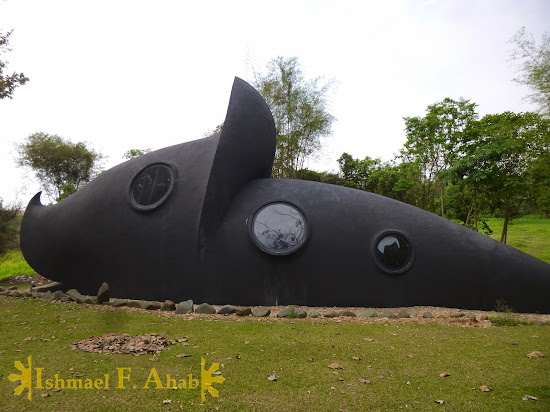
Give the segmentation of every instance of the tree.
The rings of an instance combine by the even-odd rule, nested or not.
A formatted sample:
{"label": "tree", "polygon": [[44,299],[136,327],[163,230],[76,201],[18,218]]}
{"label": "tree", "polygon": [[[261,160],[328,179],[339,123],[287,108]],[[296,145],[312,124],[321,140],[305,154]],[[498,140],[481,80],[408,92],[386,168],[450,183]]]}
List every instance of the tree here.
{"label": "tree", "polygon": [[149,148],[145,148],[147,149],[131,149],[126,152],[125,153],[123,156],[124,159],[131,159],[135,157],[138,157],[145,154],[150,152],[152,150]]}
{"label": "tree", "polygon": [[508,41],[516,46],[511,54],[510,60],[515,63],[517,68],[520,73],[518,77],[512,80],[518,83],[528,86],[532,92],[528,97],[530,101],[539,106],[540,114],[550,118],[550,37],[545,32],[542,36],[541,46],[537,46],[532,35],[525,32],[525,27],[523,27]]}
{"label": "tree", "polygon": [[451,164],[462,155],[460,150],[464,143],[470,141],[475,131],[475,121],[477,117],[475,110],[476,104],[462,98],[456,101],[446,97],[443,101],[428,106],[426,117],[405,117],[407,140],[400,156],[405,162],[414,163],[421,169],[420,179],[418,183],[423,194],[421,207],[427,210],[432,209],[432,201],[438,194],[439,198],[440,215],[445,218],[445,188],[449,180],[448,171]]}
{"label": "tree", "polygon": [[17,206],[4,206],[1,197],[0,199],[0,256],[4,254],[8,250],[17,247],[17,240],[19,224],[18,223],[18,217],[21,209]]}
{"label": "tree", "polygon": [[330,135],[335,118],[327,110],[327,101],[332,82],[321,84],[321,79],[306,80],[303,75],[297,57],[287,58],[279,57],[270,61],[268,65],[268,71],[266,75],[255,73],[254,85],[266,101],[272,111],[277,131],[277,144],[272,175],[277,178],[300,178],[300,172],[304,167],[305,160],[319,152],[321,148],[320,138]]}
{"label": "tree", "polygon": [[28,167],[34,171],[37,178],[45,188],[46,193],[57,201],[60,201],[76,191],[96,176],[102,155],[94,150],[87,148],[85,143],[81,142],[75,143],[68,141],[57,135],[51,135],[39,132],[28,136],[24,143],[17,145],[18,155],[17,162],[19,166]]}
{"label": "tree", "polygon": [[8,98],[12,99],[13,92],[17,86],[24,85],[29,79],[22,73],[12,73],[11,75],[4,72],[8,64],[8,61],[2,59],[2,55],[3,55],[12,50],[9,47],[9,38],[13,31],[9,31],[5,34],[0,32],[0,99]]}
{"label": "tree", "polygon": [[487,115],[479,121],[479,129],[480,133],[477,139],[468,146],[466,155],[456,163],[453,168],[477,193],[482,192],[493,210],[502,209],[504,217],[504,223],[500,241],[506,244],[509,221],[520,211],[521,204],[533,198],[532,193],[538,193],[536,187],[537,179],[548,181],[547,170],[547,164],[550,159],[550,122],[535,113],[519,113],[506,112],[499,114]]}

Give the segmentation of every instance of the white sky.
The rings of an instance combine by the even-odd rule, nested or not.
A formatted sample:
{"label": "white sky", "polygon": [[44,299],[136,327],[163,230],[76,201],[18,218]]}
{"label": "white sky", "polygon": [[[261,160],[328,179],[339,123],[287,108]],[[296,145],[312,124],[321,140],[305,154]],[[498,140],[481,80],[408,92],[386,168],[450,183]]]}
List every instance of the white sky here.
{"label": "white sky", "polygon": [[360,159],[367,156],[391,160],[405,142],[403,117],[423,115],[427,106],[448,97],[472,99],[481,115],[506,111],[526,111],[534,108],[521,99],[528,91],[512,82],[515,70],[507,60],[512,46],[506,43],[522,25],[540,42],[541,33],[550,31],[550,0],[360,1],[310,1],[288,0],[213,1],[33,0],[0,0],[0,31],[14,30],[9,42],[14,50],[7,55],[9,72],[24,72],[31,81],[15,91],[14,100],[0,99],[0,196],[7,202],[18,201],[24,206],[40,187],[29,172],[16,168],[14,144],[39,131],[59,135],[75,142],[84,141],[108,157],[104,164],[107,169],[123,161],[122,156],[130,148],[160,148],[198,138],[224,120],[234,75],[251,81],[253,67],[262,72],[271,58],[297,56],[307,77],[322,76],[336,80],[329,111],[338,119],[319,159],[308,166],[317,170],[337,170],[336,159],[345,151]]}

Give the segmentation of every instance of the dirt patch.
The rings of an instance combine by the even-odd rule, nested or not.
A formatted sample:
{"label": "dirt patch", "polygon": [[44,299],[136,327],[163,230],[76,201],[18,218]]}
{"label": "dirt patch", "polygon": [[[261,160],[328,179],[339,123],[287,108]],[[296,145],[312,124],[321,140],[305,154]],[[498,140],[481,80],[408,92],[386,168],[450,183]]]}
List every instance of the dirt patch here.
{"label": "dirt patch", "polygon": [[20,275],[7,277],[0,280],[0,284],[33,284],[36,286],[46,284],[51,282],[50,280],[38,274],[32,275]]}
{"label": "dirt patch", "polygon": [[159,334],[145,334],[141,335],[119,334],[105,334],[107,335],[96,336],[84,339],[73,343],[72,350],[78,349],[86,352],[97,353],[106,353],[129,354],[136,356],[147,354],[159,354],[164,350],[168,349],[169,345],[179,342],[185,342],[187,338],[175,340],[168,340],[165,335]]}

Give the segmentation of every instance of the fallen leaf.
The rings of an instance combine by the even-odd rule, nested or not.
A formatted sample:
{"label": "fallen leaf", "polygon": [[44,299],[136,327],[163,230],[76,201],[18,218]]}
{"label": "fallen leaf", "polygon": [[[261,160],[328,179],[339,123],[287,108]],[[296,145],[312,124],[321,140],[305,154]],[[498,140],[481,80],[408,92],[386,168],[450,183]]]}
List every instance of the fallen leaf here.
{"label": "fallen leaf", "polygon": [[196,345],[192,347],[195,349],[197,349],[201,347],[197,345]]}
{"label": "fallen leaf", "polygon": [[278,376],[275,371],[273,373],[269,375],[267,379],[270,381],[277,381],[279,377]]}
{"label": "fallen leaf", "polygon": [[344,381],[344,378],[340,377],[338,377],[338,381]]}
{"label": "fallen leaf", "polygon": [[333,363],[327,366],[330,368],[333,369],[345,369],[342,366],[337,363]]}
{"label": "fallen leaf", "polygon": [[1,356],[5,351],[6,350],[1,350],[0,353]]}
{"label": "fallen leaf", "polygon": [[360,383],[367,384],[372,384],[372,381],[370,380],[365,379],[361,378],[359,380]]}
{"label": "fallen leaf", "polygon": [[48,393],[45,393],[41,394],[42,399],[43,398],[46,398],[50,396],[50,394]]}
{"label": "fallen leaf", "polygon": [[352,360],[358,361],[362,358],[359,357],[352,357]]}
{"label": "fallen leaf", "polygon": [[444,372],[439,375],[439,376],[443,378],[446,377],[450,376],[451,374],[447,372]]}
{"label": "fallen leaf", "polygon": [[522,396],[522,400],[535,400],[535,401],[539,399],[533,396],[527,395],[526,394],[523,398]]}
{"label": "fallen leaf", "polygon": [[244,341],[244,344],[247,345],[249,344],[249,341]]}
{"label": "fallen leaf", "polygon": [[238,354],[236,354],[235,358],[236,356],[236,359],[241,359],[241,356]]}
{"label": "fallen leaf", "polygon": [[333,390],[337,389],[336,388],[332,386],[330,389]]}
{"label": "fallen leaf", "polygon": [[311,357],[309,358],[308,359],[309,362],[313,362],[313,358]]}
{"label": "fallen leaf", "polygon": [[188,354],[182,353],[175,356],[178,358],[190,357],[192,355]]}
{"label": "fallen leaf", "polygon": [[492,390],[492,388],[485,385],[481,385],[483,386],[480,386],[480,390],[483,392],[488,392]]}
{"label": "fallen leaf", "polygon": [[24,338],[24,341],[32,341],[36,340],[36,337],[32,336]]}
{"label": "fallen leaf", "polygon": [[151,361],[158,361],[158,358],[156,357],[152,357],[148,359]]}
{"label": "fallen leaf", "polygon": [[406,382],[407,385],[411,385],[411,382],[409,381]]}
{"label": "fallen leaf", "polygon": [[444,404],[444,400],[435,400],[435,402],[440,404]]}
{"label": "fallen leaf", "polygon": [[539,351],[535,351],[526,355],[529,359],[536,358],[541,358],[545,357],[544,353],[543,353]]}
{"label": "fallen leaf", "polygon": [[163,400],[163,404],[171,404],[172,402],[172,400]]}
{"label": "fallen leaf", "polygon": [[410,354],[405,355],[409,358],[413,358],[413,356],[414,355]]}
{"label": "fallen leaf", "polygon": [[362,339],[369,342],[375,341],[374,340],[374,339],[365,337],[365,338]]}
{"label": "fallen leaf", "polygon": [[56,388],[51,391],[55,392],[59,392],[63,389],[59,388]]}

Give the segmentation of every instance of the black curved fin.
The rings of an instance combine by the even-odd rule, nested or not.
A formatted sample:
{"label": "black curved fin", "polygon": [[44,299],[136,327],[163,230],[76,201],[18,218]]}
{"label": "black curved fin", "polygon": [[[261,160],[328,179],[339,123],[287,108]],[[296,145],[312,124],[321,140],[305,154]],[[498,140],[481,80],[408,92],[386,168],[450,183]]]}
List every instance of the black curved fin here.
{"label": "black curved fin", "polygon": [[276,140],[275,126],[270,109],[260,94],[250,85],[236,76],[234,81],[224,125],[220,136],[208,182],[201,215],[199,236],[202,247],[207,235],[218,227],[233,198],[245,184],[255,179],[262,178],[268,178],[271,174],[275,152]]}

